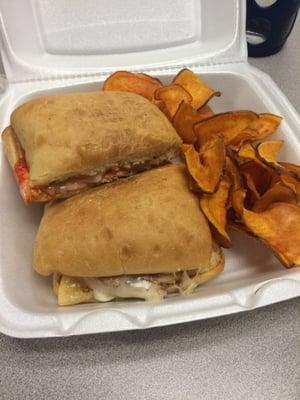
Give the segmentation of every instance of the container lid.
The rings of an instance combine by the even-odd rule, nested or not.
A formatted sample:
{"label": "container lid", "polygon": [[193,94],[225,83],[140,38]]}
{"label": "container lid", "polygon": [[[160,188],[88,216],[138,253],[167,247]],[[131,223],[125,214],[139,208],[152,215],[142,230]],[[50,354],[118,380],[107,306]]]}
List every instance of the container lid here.
{"label": "container lid", "polygon": [[183,66],[200,66],[233,62],[245,61],[247,54],[245,32],[245,15],[246,5],[244,0],[158,0],[5,0],[1,0],[0,6],[1,16],[1,48],[4,67],[8,80],[14,82],[42,79],[84,76],[98,74],[106,74],[117,69],[155,71],[176,68]]}

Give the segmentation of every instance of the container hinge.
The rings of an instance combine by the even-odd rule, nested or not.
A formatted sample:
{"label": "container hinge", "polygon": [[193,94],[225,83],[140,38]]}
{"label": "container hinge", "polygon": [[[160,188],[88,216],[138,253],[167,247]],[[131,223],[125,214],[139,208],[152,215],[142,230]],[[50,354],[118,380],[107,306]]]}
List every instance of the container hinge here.
{"label": "container hinge", "polygon": [[[207,61],[206,63],[189,62],[165,66],[125,66],[117,69],[135,72],[140,72],[142,71],[151,75],[160,75],[177,73],[180,69],[187,68],[194,70],[206,70],[211,67],[222,67],[222,65],[239,64],[243,64],[247,63],[247,59],[231,60],[222,60],[222,62]],[[39,81],[44,81],[77,80],[86,80],[90,78],[104,78],[116,71],[116,68],[111,68],[100,71],[96,70],[92,71],[86,71],[82,72],[75,71],[61,72],[57,72],[47,75],[47,71],[42,71],[46,74],[41,73],[33,77],[16,80],[9,80],[9,84],[27,83]]]}

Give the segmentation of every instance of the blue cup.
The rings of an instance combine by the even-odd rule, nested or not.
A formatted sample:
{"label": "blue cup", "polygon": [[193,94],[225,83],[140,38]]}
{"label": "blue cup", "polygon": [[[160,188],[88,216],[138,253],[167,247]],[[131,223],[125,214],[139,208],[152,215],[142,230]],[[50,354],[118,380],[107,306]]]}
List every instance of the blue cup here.
{"label": "blue cup", "polygon": [[300,0],[278,0],[269,5],[272,1],[266,1],[247,0],[247,19],[246,28],[247,32],[248,52],[249,56],[256,57],[262,57],[271,55],[277,53],[283,46],[292,30],[297,17],[300,4]]}

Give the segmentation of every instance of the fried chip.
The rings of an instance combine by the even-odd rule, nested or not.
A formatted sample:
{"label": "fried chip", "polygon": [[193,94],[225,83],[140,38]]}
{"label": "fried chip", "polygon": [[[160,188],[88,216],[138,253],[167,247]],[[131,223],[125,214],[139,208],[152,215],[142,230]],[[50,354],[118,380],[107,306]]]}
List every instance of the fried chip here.
{"label": "fried chip", "polygon": [[222,237],[222,245],[226,247],[230,247],[231,243],[230,239],[226,231],[227,219],[227,203],[231,184],[227,178],[225,178],[220,181],[217,191],[211,195],[204,194],[200,199],[200,205],[203,212],[209,221],[217,231]]}
{"label": "fried chip", "polygon": [[284,140],[277,140],[275,141],[268,141],[261,143],[257,146],[257,152],[259,159],[266,163],[267,164],[273,166],[277,166],[278,156],[284,144]]}
{"label": "fried chip", "polygon": [[230,145],[231,148],[236,151],[239,151],[240,147],[245,143],[250,142],[250,143],[256,141],[258,136],[259,136],[258,132],[254,129],[247,127],[239,133],[231,140]]}
{"label": "fried chip", "polygon": [[237,168],[233,160],[228,156],[226,156],[225,167],[226,174],[228,177],[230,181],[232,186],[231,185],[232,191],[234,191],[240,189],[242,186],[242,182],[241,177]]}
{"label": "fried chip", "polygon": [[194,73],[188,69],[182,69],[173,80],[173,83],[182,86],[192,97],[192,106],[197,110],[204,106],[213,96],[219,96],[222,94],[219,92],[217,92],[212,89]]}
{"label": "fried chip", "polygon": [[246,195],[246,203],[247,207],[252,208],[253,204],[254,204],[259,200],[261,196],[256,187],[255,182],[253,178],[248,172],[244,173],[245,185],[247,190]]}
{"label": "fried chip", "polygon": [[252,211],[259,212],[264,211],[272,204],[276,202],[282,202],[287,203],[296,204],[296,195],[292,189],[286,186],[280,182],[278,182],[268,190],[254,203],[252,207]]}
{"label": "fried chip", "polygon": [[275,184],[280,181],[280,178],[276,171],[254,158],[254,160],[249,161],[240,166],[239,170],[241,174],[244,179],[245,186],[247,189],[247,194],[245,203],[248,208],[252,208],[253,206],[261,197],[267,191]]}
{"label": "fried chip", "polygon": [[207,105],[205,105],[196,111],[199,113],[197,114],[201,115],[202,119],[203,120],[204,120],[213,116],[214,114],[213,110]]}
{"label": "fried chip", "polygon": [[174,127],[184,143],[194,144],[196,141],[196,137],[193,130],[194,123],[201,121],[204,115],[194,109],[191,104],[182,101],[173,118],[172,122]]}
{"label": "fried chip", "polygon": [[191,175],[189,175],[188,178],[188,186],[191,191],[195,193],[201,193],[201,188],[200,190],[197,184],[194,179],[193,179]]}
{"label": "fried chip", "polygon": [[215,192],[222,177],[225,161],[225,147],[223,138],[221,135],[217,135],[206,142],[200,149],[199,153],[196,151],[193,145],[184,145],[184,154],[188,170],[200,189],[205,193],[211,193]]}
{"label": "fried chip", "polygon": [[135,73],[136,76],[140,78],[144,79],[144,80],[156,85],[159,87],[161,87],[163,86],[161,82],[158,78],[154,78],[151,76],[147,74],[143,73]]}
{"label": "fried chip", "polygon": [[238,156],[241,158],[253,160],[255,160],[258,164],[262,164],[260,160],[257,157],[257,156],[256,152],[254,148],[251,144],[247,143],[247,144],[242,145],[238,152]]}
{"label": "fried chip", "polygon": [[226,175],[231,183],[230,193],[229,198],[227,203],[227,207],[229,210],[232,206],[232,193],[237,190],[241,188],[242,188],[242,180],[238,170],[233,160],[228,156],[226,156],[225,167],[225,171]]}
{"label": "fried chip", "polygon": [[300,265],[300,208],[293,204],[278,202],[272,204],[267,210],[257,213],[244,208],[242,218],[247,228],[270,247],[280,259],[286,267],[291,267],[295,265]]}
{"label": "fried chip", "polygon": [[150,100],[154,99],[154,94],[156,90],[162,86],[161,82],[157,79],[153,78],[148,75],[140,73],[133,73],[125,71],[118,71],[108,77],[104,83],[103,88],[104,91],[125,91],[135,93],[140,95]]}
{"label": "fried chip", "polygon": [[300,180],[300,166],[295,164],[284,162],[279,162],[278,164],[282,167],[289,173],[299,180]]}
{"label": "fried chip", "polygon": [[225,143],[228,146],[240,132],[247,128],[254,121],[258,119],[258,115],[251,111],[236,111],[234,112],[228,112],[217,114],[194,125],[194,131],[198,141],[200,144],[206,141],[208,138],[217,134],[223,134]]}
{"label": "fried chip", "polygon": [[249,126],[247,126],[257,132],[257,138],[254,140],[261,140],[275,133],[280,124],[282,120],[282,117],[269,113],[261,113],[260,115],[259,113],[259,117],[257,120],[253,120]]}
{"label": "fried chip", "polygon": [[172,84],[157,89],[154,94],[155,100],[159,100],[163,102],[165,107],[164,111],[169,118],[172,119],[176,113],[180,105],[183,101],[186,103],[192,103],[192,96],[181,86],[176,84]]}
{"label": "fried chip", "polygon": [[258,189],[259,193],[262,194],[273,184],[280,180],[279,175],[276,171],[257,157],[257,153],[253,146],[249,143],[242,146],[238,152],[238,156],[240,160],[249,160],[246,162],[242,162],[240,166],[240,172],[247,176],[247,171],[251,170],[252,178],[255,176],[255,185]]}
{"label": "fried chip", "polygon": [[282,118],[276,115],[268,113],[258,114],[258,119],[255,120],[248,126],[242,131],[238,134],[230,141],[230,145],[234,150],[238,150],[244,143],[252,143],[265,138],[273,134],[277,129],[281,122]]}
{"label": "fried chip", "polygon": [[261,194],[259,189],[263,184],[263,191],[266,191],[270,186],[271,182],[268,175],[266,180],[263,175],[260,175],[259,171],[265,171],[262,167],[254,161],[250,161],[240,166],[240,171],[244,179],[245,185],[248,190],[248,201],[247,203],[251,205],[260,198]]}
{"label": "fried chip", "polygon": [[233,210],[237,213],[238,216],[242,216],[243,213],[244,203],[246,197],[246,193],[245,189],[241,188],[236,190],[231,193],[231,202]]}
{"label": "fried chip", "polygon": [[291,176],[288,174],[282,174],[281,173],[280,178],[283,184],[287,186],[291,189],[292,189],[296,196],[297,200],[297,202],[300,202],[300,182],[292,176]]}
{"label": "fried chip", "polygon": [[243,163],[239,168],[240,173],[244,177],[247,187],[253,188],[250,182],[253,182],[254,187],[258,194],[258,197],[264,194],[271,186],[280,181],[280,178],[278,173],[272,169],[261,163],[258,163],[256,159]]}
{"label": "fried chip", "polygon": [[240,172],[244,179],[245,185],[247,189],[246,201],[246,205],[251,208],[254,203],[260,198],[261,194],[260,190],[258,188],[260,185],[269,185],[263,188],[267,190],[270,184],[269,177],[266,181],[264,178],[266,174],[264,169],[268,168],[257,158],[256,152],[254,148],[251,144],[243,144],[238,153],[238,157],[244,161],[246,159],[251,161],[243,162],[240,166]]}

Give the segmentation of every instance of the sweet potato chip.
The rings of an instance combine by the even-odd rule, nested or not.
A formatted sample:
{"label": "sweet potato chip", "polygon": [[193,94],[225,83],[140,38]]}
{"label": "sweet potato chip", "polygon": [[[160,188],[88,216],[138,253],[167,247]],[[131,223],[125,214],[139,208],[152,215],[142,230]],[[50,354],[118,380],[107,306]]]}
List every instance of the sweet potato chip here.
{"label": "sweet potato chip", "polygon": [[196,111],[199,113],[197,114],[201,115],[202,119],[203,120],[204,120],[213,116],[214,114],[214,113],[211,108],[207,105],[205,105]]}
{"label": "sweet potato chip", "polygon": [[259,237],[263,241],[270,247],[287,267],[291,267],[295,265],[300,265],[300,208],[293,204],[278,202],[273,204],[265,211],[257,213],[244,208],[242,217],[245,224],[255,236]]}
{"label": "sweet potato chip", "polygon": [[182,86],[192,97],[192,105],[195,109],[199,109],[205,105],[213,96],[219,96],[222,94],[219,92],[217,92],[212,89],[203,81],[199,78],[191,71],[187,69],[182,69],[174,79],[172,83]]}
{"label": "sweet potato chip", "polygon": [[193,108],[191,104],[182,101],[176,113],[173,118],[172,122],[174,127],[184,143],[194,144],[196,141],[196,137],[193,130],[194,123],[201,121],[203,118],[203,114],[199,113]]}
{"label": "sweet potato chip", "polygon": [[[281,139],[277,141],[269,141],[260,143],[255,151],[254,147],[250,144],[246,144],[241,147],[238,153],[239,160],[245,159],[252,160],[251,168],[253,172],[255,169],[257,172],[256,176],[260,176],[260,182],[270,182],[271,177],[271,185],[281,180],[279,179],[279,173],[287,173],[293,176],[297,176],[297,172],[299,172],[299,179],[300,177],[300,167],[294,164],[287,163],[281,162],[277,162],[278,154],[284,143]],[[242,164],[240,167],[242,171],[247,169],[247,165],[245,168]],[[267,175],[270,177],[267,180]]]}
{"label": "sweet potato chip", "polygon": [[247,143],[248,144],[245,144],[239,149],[238,154],[239,157],[247,159],[254,160],[259,164],[263,164],[259,161],[261,160],[258,160],[256,152],[254,148],[251,144]]}
{"label": "sweet potato chip", "polygon": [[245,163],[239,167],[239,171],[244,178],[245,182],[248,187],[252,188],[252,185],[248,182],[253,182],[255,190],[257,191],[259,197],[265,193],[271,186],[280,181],[279,175],[272,169],[261,163],[258,163],[256,159],[254,159]]}
{"label": "sweet potato chip", "polygon": [[173,118],[172,122],[177,132],[182,139],[184,143],[194,144],[196,141],[196,137],[193,128],[194,124],[213,115],[213,112],[210,107],[206,106],[202,107],[201,109],[197,111],[193,108],[191,104],[182,101]]}
{"label": "sweet potato chip", "polygon": [[230,141],[230,145],[233,149],[238,150],[243,144],[248,142],[252,143],[261,140],[274,133],[277,129],[282,119],[283,118],[273,114],[265,113],[263,114],[259,114],[258,119],[253,121],[242,131],[238,134]]}
{"label": "sweet potato chip", "polygon": [[231,184],[227,178],[221,180],[217,190],[214,194],[210,195],[203,195],[200,199],[200,205],[203,212],[209,221],[217,231],[221,235],[223,239],[223,244],[226,247],[230,246],[231,242],[229,237],[226,231],[227,219],[227,203]]}
{"label": "sweet potato chip", "polygon": [[245,203],[248,208],[252,208],[253,204],[257,202],[264,193],[268,190],[275,184],[280,181],[279,174],[271,168],[264,164],[260,162],[254,157],[254,159],[243,164],[239,167],[239,171],[244,179],[245,186],[247,189],[247,194],[246,198]]}
{"label": "sweet potato chip", "polygon": [[250,174],[246,172],[244,175],[245,186],[247,190],[246,195],[245,204],[246,202],[247,207],[252,208],[253,204],[257,202],[260,198],[261,196],[256,187],[255,182],[253,178]]}
{"label": "sweet potato chip", "polygon": [[225,167],[225,173],[229,180],[231,184],[230,193],[229,198],[227,203],[227,207],[229,210],[232,206],[232,200],[231,202],[233,192],[241,188],[242,188],[242,180],[237,168],[233,160],[228,156],[226,156]]}
{"label": "sweet potato chip", "polygon": [[297,198],[297,202],[300,202],[300,182],[292,176],[291,176],[288,174],[282,174],[281,173],[280,178],[283,184],[287,186],[291,189],[292,189],[295,194]]}
{"label": "sweet potato chip", "polygon": [[289,173],[299,180],[300,180],[300,166],[295,164],[284,162],[279,162],[278,164],[282,167]]}
{"label": "sweet potato chip", "polygon": [[165,112],[170,119],[172,119],[176,113],[180,105],[183,101],[186,103],[192,103],[192,97],[182,86],[175,84],[170,85],[166,86],[156,89],[154,96],[155,100],[160,100],[164,102],[165,108]]}
{"label": "sweet potato chip", "polygon": [[163,86],[161,82],[158,78],[154,78],[151,76],[147,74],[143,73],[135,73],[136,76],[145,80],[151,83],[156,85],[157,87],[161,87]]}
{"label": "sweet potato chip", "polygon": [[256,152],[254,148],[251,144],[243,144],[238,153],[239,160],[249,160],[251,161],[243,162],[240,166],[240,173],[242,174],[247,189],[246,204],[248,207],[252,207],[253,204],[259,199],[262,194],[258,188],[259,187],[263,186],[264,190],[268,189],[271,183],[269,179],[269,171],[264,172],[265,168],[267,171],[267,166],[257,158]]}
{"label": "sweet potato chip", "polygon": [[244,203],[246,195],[246,191],[242,188],[236,190],[231,193],[231,202],[233,210],[238,214],[236,215],[242,216],[243,213]]}
{"label": "sweet potato chip", "polygon": [[276,202],[282,202],[287,203],[296,204],[296,195],[292,189],[286,186],[280,182],[278,182],[267,191],[265,192],[263,196],[258,199],[252,206],[252,211],[259,212],[264,211],[272,204]]}
{"label": "sweet potato chip", "polygon": [[191,175],[188,175],[188,184],[189,190],[197,194],[197,193],[199,194],[203,192],[199,189],[199,188],[197,184]]}
{"label": "sweet potato chip", "polygon": [[254,140],[261,140],[275,133],[280,124],[282,120],[282,117],[269,113],[261,113],[260,115],[259,113],[259,117],[257,120],[253,120],[249,126],[247,126],[257,132],[257,138]]}
{"label": "sweet potato chip", "polygon": [[[255,151],[252,146],[247,144],[248,145],[243,145],[238,154],[238,157],[242,159],[245,158],[249,159],[252,161],[245,162],[239,166],[239,171],[243,177],[244,185],[247,190],[246,195],[246,205],[250,207],[260,198],[260,194],[256,187],[256,178],[259,178],[259,174],[257,174],[257,169],[260,168],[263,170],[259,163],[256,162]],[[251,159],[252,157],[255,159]]]}
{"label": "sweet potato chip", "polygon": [[222,133],[224,137],[225,143],[228,146],[240,132],[247,128],[252,122],[259,118],[256,113],[249,111],[236,111],[234,112],[228,112],[215,115],[209,118],[195,124],[194,129],[197,139],[200,144],[206,141],[210,137]]}
{"label": "sweet potato chip", "polygon": [[[247,171],[250,167],[252,173],[257,177],[255,184],[257,187],[259,181],[261,186],[265,187],[265,190],[259,190],[260,194],[264,193],[264,191],[268,189],[269,186],[264,185],[268,182],[268,184],[272,183],[273,184],[279,181],[279,176],[277,172],[272,168],[264,162],[260,160],[257,156],[257,152],[252,145],[248,143],[248,144],[243,145],[240,149],[238,153],[239,160],[250,160],[252,161],[242,162],[240,166],[240,171],[243,172]],[[246,164],[246,166],[243,165]]]}
{"label": "sweet potato chip", "polygon": [[205,193],[212,193],[216,190],[222,176],[225,162],[225,147],[222,135],[218,135],[207,141],[201,148],[199,154],[195,149],[193,145],[184,145],[184,153],[188,170],[200,189]]}
{"label": "sweet potato chip", "polygon": [[155,91],[162,86],[161,82],[157,79],[153,78],[146,74],[138,73],[137,74],[125,71],[118,71],[107,78],[103,86],[103,90],[108,91],[123,91],[132,92],[141,95],[149,100],[153,99]]}
{"label": "sweet potato chip", "polygon": [[238,151],[243,144],[249,142],[253,142],[257,140],[257,138],[259,135],[257,131],[248,127],[247,127],[239,133],[232,139],[230,143],[230,147],[236,151]]}
{"label": "sweet potato chip", "polygon": [[241,177],[237,168],[233,160],[228,156],[226,156],[225,168],[226,174],[228,177],[231,183],[231,190],[234,191],[240,189],[242,186],[242,182]]}
{"label": "sweet potato chip", "polygon": [[275,141],[268,141],[261,143],[257,146],[257,152],[259,159],[268,164],[272,166],[277,165],[278,157],[280,151],[284,144],[284,140],[277,140]]}

